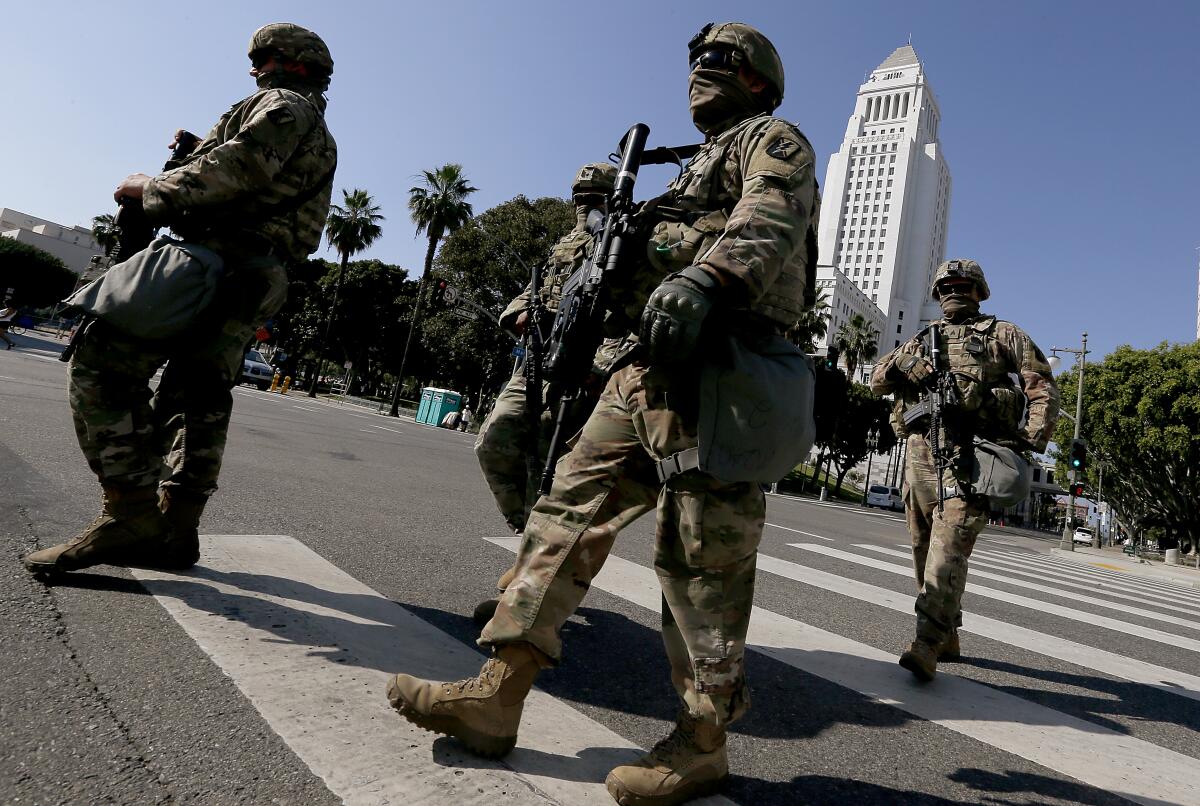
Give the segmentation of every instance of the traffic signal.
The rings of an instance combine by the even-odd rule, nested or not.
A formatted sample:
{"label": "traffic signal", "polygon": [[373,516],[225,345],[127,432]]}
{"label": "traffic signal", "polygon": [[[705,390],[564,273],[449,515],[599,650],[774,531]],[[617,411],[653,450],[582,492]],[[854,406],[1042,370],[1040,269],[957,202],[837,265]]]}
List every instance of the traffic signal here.
{"label": "traffic signal", "polygon": [[838,348],[830,346],[824,359],[824,369],[836,371],[840,356],[840,352]]}
{"label": "traffic signal", "polygon": [[446,291],[448,287],[448,283],[444,280],[440,280],[431,283],[430,296],[428,303],[428,307],[431,312],[445,309],[446,305]]}
{"label": "traffic signal", "polygon": [[1087,450],[1087,443],[1084,439],[1074,438],[1071,443],[1068,458],[1068,465],[1069,469],[1081,475],[1086,470]]}
{"label": "traffic signal", "polygon": [[1081,482],[1072,483],[1070,489],[1072,497],[1079,498],[1084,497],[1084,486]]}

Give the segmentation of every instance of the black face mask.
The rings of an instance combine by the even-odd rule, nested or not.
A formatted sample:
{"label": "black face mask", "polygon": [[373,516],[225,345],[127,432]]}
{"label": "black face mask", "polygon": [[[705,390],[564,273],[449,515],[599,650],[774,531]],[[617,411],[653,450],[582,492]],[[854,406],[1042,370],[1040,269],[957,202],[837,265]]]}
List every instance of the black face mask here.
{"label": "black face mask", "polygon": [[689,76],[690,111],[694,124],[706,137],[718,134],[736,123],[761,111],[762,104],[759,98],[739,80],[737,74],[725,70],[697,68]]}

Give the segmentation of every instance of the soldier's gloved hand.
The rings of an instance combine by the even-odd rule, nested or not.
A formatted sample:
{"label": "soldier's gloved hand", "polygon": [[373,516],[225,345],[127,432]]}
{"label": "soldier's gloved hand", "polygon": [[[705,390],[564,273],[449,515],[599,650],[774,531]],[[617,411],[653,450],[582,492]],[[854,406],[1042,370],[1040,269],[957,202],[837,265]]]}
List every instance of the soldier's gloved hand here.
{"label": "soldier's gloved hand", "polygon": [[933,383],[934,368],[931,362],[922,356],[909,354],[897,359],[893,367],[903,378],[919,388],[925,388]]}
{"label": "soldier's gloved hand", "polygon": [[669,276],[651,293],[641,318],[639,339],[646,349],[651,363],[660,365],[679,362],[688,358],[694,350],[700,334],[702,323],[714,306],[716,294],[720,286],[717,280],[697,266],[690,266]]}

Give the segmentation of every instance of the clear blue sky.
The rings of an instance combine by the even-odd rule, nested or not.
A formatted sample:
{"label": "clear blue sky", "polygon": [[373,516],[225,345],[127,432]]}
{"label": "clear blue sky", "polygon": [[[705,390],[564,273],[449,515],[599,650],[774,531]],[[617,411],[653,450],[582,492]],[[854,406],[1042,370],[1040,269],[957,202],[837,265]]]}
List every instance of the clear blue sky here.
{"label": "clear blue sky", "polygon": [[[942,108],[942,143],[953,179],[948,255],[978,258],[988,273],[994,298],[984,307],[1024,326],[1042,347],[1077,345],[1085,328],[1098,358],[1123,342],[1139,347],[1194,339],[1199,245],[1200,2],[853,2],[519,2],[404,2],[80,3],[43,0],[6,6],[0,31],[4,124],[0,131],[0,204],[64,223],[88,223],[92,215],[112,210],[111,190],[125,174],[159,168],[175,127],[203,133],[230,104],[254,90],[244,49],[252,31],[264,22],[288,20],[313,28],[327,40],[336,62],[327,118],[341,148],[337,188],[366,188],[389,219],[370,255],[419,272],[424,248],[406,214],[407,191],[419,170],[459,161],[479,191],[473,198],[477,212],[514,196],[565,195],[577,165],[604,157],[631,122],[648,122],[653,145],[696,141],[686,109],[686,41],[707,20],[741,19],[761,28],[779,47],[787,72],[787,95],[779,114],[797,122],[817,148],[819,178],[842,136],[863,76],[911,36]],[[640,197],[659,192],[668,177],[662,168],[643,171]]]}

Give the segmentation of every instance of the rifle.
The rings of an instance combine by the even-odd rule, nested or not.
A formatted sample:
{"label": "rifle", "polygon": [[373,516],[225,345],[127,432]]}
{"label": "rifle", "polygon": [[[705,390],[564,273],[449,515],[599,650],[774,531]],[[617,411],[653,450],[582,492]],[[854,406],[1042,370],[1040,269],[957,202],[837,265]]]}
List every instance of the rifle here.
{"label": "rifle", "polygon": [[[930,346],[930,358],[934,369],[931,386],[923,395],[920,401],[903,412],[903,423],[910,428],[925,417],[929,418],[928,439],[937,477],[938,497],[938,511],[943,512],[946,493],[943,476],[945,470],[950,467],[952,458],[951,446],[943,443],[942,436],[944,429],[949,437],[946,414],[947,407],[954,408],[958,403],[958,391],[953,381],[953,373],[943,368],[938,325],[929,326]],[[959,433],[960,429],[955,428],[955,442],[960,443],[960,461],[969,458],[969,452],[973,447],[971,433]]]}
{"label": "rifle", "polygon": [[[118,201],[118,210],[114,218],[114,225],[117,231],[117,242],[108,254],[113,264],[122,262],[148,246],[156,231],[145,216],[140,199],[121,197]],[[180,130],[170,158],[164,165],[164,171],[177,167],[188,158],[200,141],[199,137],[189,132]]]}
{"label": "rifle", "polygon": [[553,324],[542,364],[543,375],[551,384],[550,400],[557,408],[553,431],[538,493],[548,495],[555,475],[555,466],[561,452],[566,422],[573,405],[586,393],[585,386],[596,352],[603,338],[603,324],[609,296],[608,284],[619,269],[624,245],[635,230],[633,190],[649,133],[648,125],[638,123],[629,129],[620,144],[621,153],[617,176],[607,209],[597,223],[594,249],[591,257],[564,283],[562,298]]}

